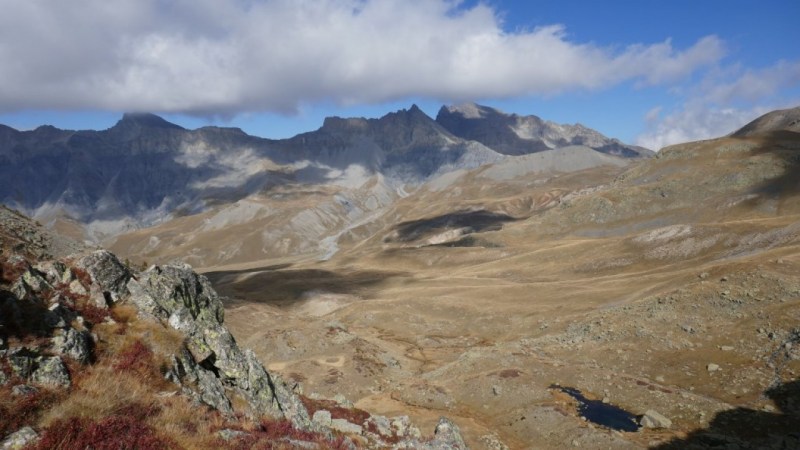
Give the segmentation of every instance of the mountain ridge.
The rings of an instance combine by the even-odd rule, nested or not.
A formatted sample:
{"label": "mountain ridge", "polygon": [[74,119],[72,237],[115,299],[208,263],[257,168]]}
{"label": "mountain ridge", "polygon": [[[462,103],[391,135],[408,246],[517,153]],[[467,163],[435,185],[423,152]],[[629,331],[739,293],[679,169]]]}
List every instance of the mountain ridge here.
{"label": "mountain ridge", "polygon": [[504,159],[507,155],[479,142],[459,137],[428,116],[416,104],[375,119],[330,117],[317,129],[286,139],[274,140],[249,135],[238,128],[206,127],[189,130],[150,113],[125,113],[115,125],[105,130],[63,130],[50,126],[43,126],[31,131],[19,131],[9,127],[0,128],[0,201],[50,225],[64,218],[88,225],[84,239],[99,241],[123,231],[154,225],[177,215],[194,214],[220,203],[229,203],[263,191],[290,184],[312,185],[341,184],[357,188],[376,176],[389,192],[412,189],[433,178],[455,170],[471,169]]}

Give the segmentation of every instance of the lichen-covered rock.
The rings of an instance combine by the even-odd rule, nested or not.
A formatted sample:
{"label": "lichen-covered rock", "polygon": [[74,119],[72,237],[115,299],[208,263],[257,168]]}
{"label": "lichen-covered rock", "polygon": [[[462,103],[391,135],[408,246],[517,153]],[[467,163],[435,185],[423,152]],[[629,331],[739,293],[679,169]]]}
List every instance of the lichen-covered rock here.
{"label": "lichen-covered rock", "polygon": [[125,265],[121,263],[115,255],[105,250],[98,250],[80,259],[77,263],[77,267],[83,269],[90,275],[92,282],[97,284],[104,293],[108,293],[113,302],[117,302],[119,297],[127,293],[127,286],[128,282],[131,278],[131,273]]}
{"label": "lichen-covered rock", "polygon": [[226,414],[232,413],[230,398],[226,392],[226,388],[238,392],[247,402],[254,416],[267,415],[277,419],[286,418],[298,429],[308,430],[313,427],[307,411],[297,395],[280,379],[268,373],[252,352],[242,350],[224,324],[224,310],[221,300],[205,277],[196,273],[187,265],[153,266],[129,281],[127,285],[131,301],[143,312],[166,323],[186,336],[186,350],[173,358],[173,366],[167,375],[169,379],[195,394],[201,401],[214,407]]}
{"label": "lichen-covered rock", "polygon": [[71,383],[67,369],[60,357],[55,356],[53,357],[40,357],[36,359],[36,368],[31,376],[31,381],[38,384],[59,387],[70,387]]}
{"label": "lichen-covered rock", "polygon": [[202,402],[216,409],[222,413],[229,416],[233,414],[233,410],[230,401],[226,395],[224,387],[219,378],[216,377],[213,372],[206,370],[197,370],[198,380],[197,384],[199,397]]}
{"label": "lichen-covered rock", "polygon": [[31,395],[37,393],[38,389],[32,386],[24,384],[20,384],[22,385],[17,385],[12,387],[12,391],[11,392],[13,396],[22,396]]}
{"label": "lichen-covered rock", "polygon": [[332,419],[331,422],[330,427],[334,430],[338,431],[342,433],[351,434],[361,435],[363,432],[363,427],[360,425],[354,424],[344,419]]}
{"label": "lichen-covered rock", "polygon": [[332,423],[332,417],[330,412],[326,410],[318,410],[313,414],[312,421],[313,423],[318,424],[325,427],[330,427]]}
{"label": "lichen-covered rock", "polygon": [[394,448],[411,448],[419,450],[469,450],[464,441],[459,429],[454,423],[445,417],[441,417],[435,429],[434,437],[431,441],[425,442],[421,442],[415,439],[401,442]]}
{"label": "lichen-covered rock", "polygon": [[24,448],[29,444],[38,439],[38,434],[30,427],[26,426],[11,434],[4,440],[0,444],[0,450],[20,450]]}
{"label": "lichen-covered rock", "polygon": [[238,380],[241,393],[255,411],[277,418],[284,417],[284,414],[273,391],[273,381],[270,375],[263,366],[252,351],[248,349],[244,351],[247,365],[247,375],[245,378]]}
{"label": "lichen-covered rock", "polygon": [[194,272],[189,265],[155,266],[140,274],[138,280],[132,279],[128,282],[127,287],[131,294],[131,300],[144,311],[163,320],[168,320],[170,316],[182,307],[186,309],[198,325],[217,325],[222,324],[224,317],[223,305],[207,278]]}
{"label": "lichen-covered rock", "polygon": [[442,449],[468,449],[457,425],[445,417],[441,417],[435,429],[433,443],[437,443],[440,444]]}
{"label": "lichen-covered rock", "polygon": [[78,331],[72,328],[67,328],[64,333],[53,338],[53,346],[56,352],[69,357],[82,364],[86,364],[90,361],[91,357],[92,340],[89,332],[85,330],[83,331]]}
{"label": "lichen-covered rock", "polygon": [[218,437],[225,441],[230,441],[236,439],[243,438],[249,436],[249,434],[243,431],[231,429],[224,429],[217,432]]}
{"label": "lichen-covered rock", "polygon": [[45,276],[46,280],[53,286],[67,284],[73,280],[73,275],[71,270],[63,263],[59,261],[45,261],[37,264],[33,267]]}
{"label": "lichen-covered rock", "polygon": [[24,347],[12,350],[8,358],[8,363],[13,375],[15,375],[22,379],[26,379],[31,376],[35,368],[35,361],[38,356],[38,354]]}

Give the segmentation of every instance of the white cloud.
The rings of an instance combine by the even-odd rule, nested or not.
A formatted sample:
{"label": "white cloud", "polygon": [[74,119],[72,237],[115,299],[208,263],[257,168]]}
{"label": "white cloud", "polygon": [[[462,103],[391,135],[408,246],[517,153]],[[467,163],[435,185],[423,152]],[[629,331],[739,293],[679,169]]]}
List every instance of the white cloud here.
{"label": "white cloud", "polygon": [[792,63],[781,61],[772,66],[756,70],[737,67],[712,71],[700,82],[684,92],[684,100],[677,108],[664,115],[664,108],[659,106],[652,109],[645,114],[646,131],[637,137],[637,144],[656,150],[672,144],[697,140],[714,138],[730,134],[761,115],[773,110],[798,106],[800,102],[800,95],[794,98],[786,97],[787,90],[800,86],[800,63]]}
{"label": "white cloud", "polygon": [[639,44],[617,49],[570,41],[561,26],[556,25],[518,32],[504,32],[498,12],[483,4],[468,8],[453,0],[172,0],[78,0],[67,2],[43,0],[0,0],[0,110],[7,112],[30,108],[136,110],[198,114],[233,114],[249,111],[294,112],[300,105],[328,101],[343,104],[384,102],[412,96],[449,101],[555,93],[577,89],[598,89],[629,81],[647,85],[673,82],[721,59],[724,53],[723,43],[715,36],[705,37],[687,49],[675,49],[669,40],[651,45]]}

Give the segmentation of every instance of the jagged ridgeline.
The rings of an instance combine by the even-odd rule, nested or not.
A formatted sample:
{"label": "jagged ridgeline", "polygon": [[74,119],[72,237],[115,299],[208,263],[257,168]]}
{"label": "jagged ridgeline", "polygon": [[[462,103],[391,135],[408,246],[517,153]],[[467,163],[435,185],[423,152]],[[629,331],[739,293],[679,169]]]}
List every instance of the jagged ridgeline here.
{"label": "jagged ridgeline", "polygon": [[302,388],[268,372],[252,351],[240,348],[225,326],[223,303],[206,278],[185,265],[154,266],[140,272],[131,269],[107,251],[101,250],[53,260],[39,260],[3,253],[0,286],[0,433],[3,449],[100,448],[376,448],[396,446],[407,448],[466,449],[456,426],[443,417],[433,438],[424,439],[406,416],[386,418],[328,400],[301,396]]}

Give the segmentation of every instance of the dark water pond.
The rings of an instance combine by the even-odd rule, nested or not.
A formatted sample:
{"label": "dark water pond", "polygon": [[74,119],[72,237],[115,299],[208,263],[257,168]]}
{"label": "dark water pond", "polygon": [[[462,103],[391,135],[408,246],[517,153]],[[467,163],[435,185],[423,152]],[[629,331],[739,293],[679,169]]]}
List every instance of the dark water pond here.
{"label": "dark water pond", "polygon": [[629,432],[634,432],[639,429],[638,420],[639,417],[623,409],[613,405],[605,403],[599,400],[588,400],[579,389],[554,385],[549,388],[559,390],[573,397],[578,403],[578,414],[582,417],[591,422],[614,430]]}

